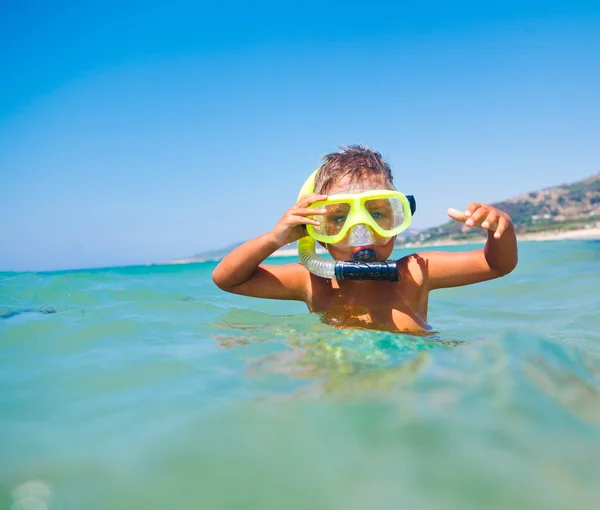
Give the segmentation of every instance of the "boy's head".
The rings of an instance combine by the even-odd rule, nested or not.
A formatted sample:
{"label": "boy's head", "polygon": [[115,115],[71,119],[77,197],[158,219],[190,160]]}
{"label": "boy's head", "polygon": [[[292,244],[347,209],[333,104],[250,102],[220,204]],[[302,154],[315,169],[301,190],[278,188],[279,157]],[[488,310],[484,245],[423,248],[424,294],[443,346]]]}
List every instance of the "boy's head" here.
{"label": "boy's head", "polygon": [[323,158],[323,162],[315,177],[315,187],[314,192],[318,194],[327,194],[340,191],[334,188],[347,188],[357,185],[374,183],[378,189],[394,189],[392,175],[390,167],[383,159],[380,153],[374,151],[363,145],[351,145],[342,148],[339,152],[327,154]]}
{"label": "boy's head", "polygon": [[[383,159],[380,153],[374,151],[363,145],[353,145],[340,148],[340,152],[328,154],[324,156],[322,165],[315,175],[314,193],[332,195],[345,192],[353,193],[371,190],[394,190],[393,181],[390,167]],[[355,254],[362,251],[366,248],[374,252],[379,260],[386,260],[390,255],[393,249],[395,236],[390,238],[383,238],[372,232],[368,237],[371,241],[355,244],[350,241],[350,231],[341,243],[324,245],[335,260],[352,260]],[[364,230],[370,231],[369,227],[359,226]]]}

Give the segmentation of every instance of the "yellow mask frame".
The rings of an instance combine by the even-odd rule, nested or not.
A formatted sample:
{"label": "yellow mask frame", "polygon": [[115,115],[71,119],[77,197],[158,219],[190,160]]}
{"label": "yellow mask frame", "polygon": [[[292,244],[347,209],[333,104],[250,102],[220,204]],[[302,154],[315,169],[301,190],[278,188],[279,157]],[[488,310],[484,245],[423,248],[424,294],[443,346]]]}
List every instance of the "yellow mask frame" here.
{"label": "yellow mask frame", "polygon": [[[308,207],[317,209],[336,204],[346,204],[350,206],[342,228],[335,234],[329,235],[317,231],[314,225],[306,224],[306,230],[310,237],[318,241],[329,244],[335,244],[341,241],[355,225],[362,224],[369,226],[377,235],[383,238],[391,238],[405,230],[411,225],[412,215],[415,209],[413,196],[409,198],[396,190],[368,190],[361,193],[341,193],[328,196],[327,200],[313,203]],[[366,206],[367,202],[379,199],[389,199],[398,200],[402,208],[403,220],[401,224],[391,229],[385,229],[375,219]],[[314,182],[317,170],[305,182],[300,192],[300,196],[314,192]],[[323,215],[315,215],[315,219],[321,220]]]}

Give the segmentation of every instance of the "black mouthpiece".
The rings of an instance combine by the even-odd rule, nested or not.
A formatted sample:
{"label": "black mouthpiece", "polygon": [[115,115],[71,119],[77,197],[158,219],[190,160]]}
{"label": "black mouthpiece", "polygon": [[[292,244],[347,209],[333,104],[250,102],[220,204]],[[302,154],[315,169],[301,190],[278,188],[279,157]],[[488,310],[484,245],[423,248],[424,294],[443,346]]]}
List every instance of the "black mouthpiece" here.
{"label": "black mouthpiece", "polygon": [[377,256],[374,250],[370,249],[365,249],[358,252],[353,256],[353,260],[359,262],[376,262],[377,260]]}

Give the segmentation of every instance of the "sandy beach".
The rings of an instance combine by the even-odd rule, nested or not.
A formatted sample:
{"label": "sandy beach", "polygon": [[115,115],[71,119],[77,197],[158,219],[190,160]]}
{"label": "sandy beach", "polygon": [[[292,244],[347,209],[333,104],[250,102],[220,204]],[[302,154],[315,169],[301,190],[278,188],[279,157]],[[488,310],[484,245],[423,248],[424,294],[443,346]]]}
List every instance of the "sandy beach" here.
{"label": "sandy beach", "polygon": [[[600,240],[600,227],[587,228],[567,231],[560,231],[533,233],[518,234],[517,237],[519,242],[533,241],[537,242],[546,241],[576,240]],[[403,246],[407,248],[414,247],[449,246],[465,244],[482,244],[486,241],[483,237],[476,240],[445,240],[417,243],[410,243]]]}
{"label": "sandy beach", "polygon": [[518,241],[545,241],[568,240],[573,240],[577,239],[584,240],[600,240],[600,227],[594,227],[592,228],[582,229],[560,232],[553,232],[547,233],[547,232],[535,234],[525,234],[518,236]]}

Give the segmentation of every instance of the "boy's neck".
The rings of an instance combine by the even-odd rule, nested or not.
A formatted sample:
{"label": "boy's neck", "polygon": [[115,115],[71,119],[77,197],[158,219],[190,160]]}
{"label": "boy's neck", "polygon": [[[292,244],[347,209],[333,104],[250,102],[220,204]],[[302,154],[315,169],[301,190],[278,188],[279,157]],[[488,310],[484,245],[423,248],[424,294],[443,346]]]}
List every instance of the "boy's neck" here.
{"label": "boy's neck", "polygon": [[392,282],[370,280],[332,280],[337,282],[337,286],[342,290],[350,290],[363,291],[372,289],[387,283],[394,283]]}

